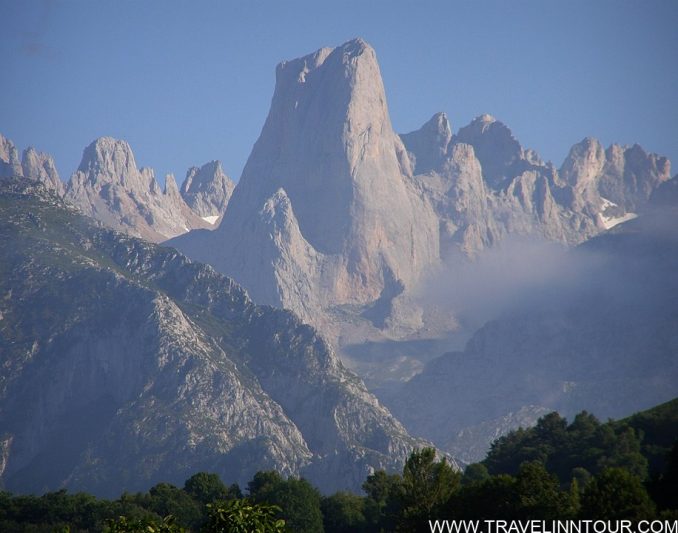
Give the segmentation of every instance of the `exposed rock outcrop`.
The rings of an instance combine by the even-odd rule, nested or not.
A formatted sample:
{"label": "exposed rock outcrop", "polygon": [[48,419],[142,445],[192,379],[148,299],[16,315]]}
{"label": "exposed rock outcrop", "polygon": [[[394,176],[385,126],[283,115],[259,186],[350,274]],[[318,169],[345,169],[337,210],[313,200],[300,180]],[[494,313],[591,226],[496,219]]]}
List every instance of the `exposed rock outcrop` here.
{"label": "exposed rock outcrop", "polygon": [[599,233],[636,216],[635,210],[642,209],[653,190],[669,176],[670,165],[665,158],[645,153],[640,147],[624,148],[612,145],[606,152],[597,140],[588,137],[573,147],[558,172],[551,163],[544,163],[533,150],[523,148],[508,127],[489,115],[481,115],[450,137],[451,129],[443,114],[438,113],[418,131],[402,135],[422,184],[433,204],[440,221],[440,244],[443,257],[457,249],[472,257],[484,249],[500,241],[508,234],[531,235],[572,245],[578,244]]}
{"label": "exposed rock outcrop", "polygon": [[[420,273],[439,259],[437,223],[432,209],[412,178],[411,164],[404,146],[392,129],[386,105],[384,90],[374,50],[359,38],[334,49],[325,48],[302,58],[281,63],[276,70],[276,87],[270,111],[262,132],[249,158],[221,225],[214,234],[195,237],[210,244],[198,246],[191,244],[192,234],[171,243],[242,281],[256,301],[299,310],[302,306],[285,287],[298,286],[286,273],[310,269],[302,286],[310,283],[321,307],[343,304],[364,304],[378,299],[391,276],[407,286],[417,279]],[[270,224],[264,207],[282,188],[298,226],[297,241],[304,245],[280,241],[278,248],[299,251],[303,256],[296,258],[285,254],[267,255],[269,247],[263,243],[240,237],[244,233],[269,238],[266,230],[253,228]],[[302,313],[302,317],[317,324],[319,308],[310,313]],[[261,249],[258,260],[251,255]]]}
{"label": "exposed rock outcrop", "polygon": [[667,158],[653,154],[648,154],[643,148],[636,144],[630,147],[625,147],[613,144],[606,151],[606,164],[600,177],[600,194],[629,212],[636,212],[642,209],[656,187],[670,178],[670,163]]}
{"label": "exposed rock outcrop", "polygon": [[[111,497],[125,490],[143,490],[160,481],[179,483],[200,469],[218,472],[225,481],[245,483],[257,470],[272,469],[309,479],[323,490],[357,489],[373,468],[399,469],[412,448],[426,443],[412,438],[352,373],[345,369],[326,342],[289,312],[254,305],[238,285],[204,265],[193,263],[179,253],[95,225],[33,181],[4,180],[0,185],[0,255],[0,324],[4,365],[0,371],[1,482],[6,489],[23,492],[65,487]],[[265,207],[275,223],[285,227],[286,203],[282,193]]]}
{"label": "exposed rock outcrop", "polygon": [[446,159],[452,136],[451,126],[445,113],[438,112],[418,130],[400,136],[407,150],[415,174],[424,174],[441,166]]}
{"label": "exposed rock outcrop", "polygon": [[85,148],[80,166],[70,179],[65,197],[85,213],[110,227],[153,242],[160,242],[193,229],[211,226],[191,210],[180,195],[173,177],[169,179],[164,192],[157,182],[152,169],[144,168],[138,169],[131,149],[127,142],[103,136]]}
{"label": "exposed rock outcrop", "polygon": [[63,196],[65,191],[65,186],[58,174],[53,158],[48,154],[39,152],[30,146],[28,149],[24,150],[22,158],[22,168],[24,177],[36,180],[43,184],[48,188],[56,192],[59,196]]}
{"label": "exposed rock outcrop", "polygon": [[460,129],[454,137],[454,142],[470,144],[474,149],[483,169],[483,174],[488,186],[494,190],[502,189],[515,177],[534,166],[540,166],[544,163],[533,151],[524,149],[516,139],[508,127],[490,115],[486,114],[476,118],[468,125]]}
{"label": "exposed rock outcrop", "polygon": [[53,158],[48,154],[39,152],[32,147],[27,148],[23,153],[20,161],[18,151],[12,141],[0,134],[0,178],[7,177],[24,177],[28,179],[42,183],[45,187],[55,192],[61,197],[64,193],[65,187],[58,174]]}
{"label": "exposed rock outcrop", "polygon": [[23,172],[17,149],[16,148],[12,141],[0,134],[0,177],[22,176]]}
{"label": "exposed rock outcrop", "polygon": [[[512,234],[576,245],[632,216],[669,173],[668,161],[634,147],[618,155],[614,145],[605,154],[598,142],[590,138],[573,147],[560,172],[529,149],[522,147],[508,127],[489,115],[481,115],[454,134],[445,113],[437,113],[417,131],[399,136],[392,131],[384,90],[374,50],[359,38],[333,49],[324,48],[305,57],[281,63],[276,70],[276,85],[269,115],[242,174],[220,228],[213,234],[194,232],[171,241],[172,245],[238,279],[258,302],[289,308],[335,337],[356,338],[344,327],[397,338],[425,331],[434,335],[428,310],[418,308],[409,291],[430,271],[457,252],[471,258]],[[436,324],[451,324],[449,317],[435,317]],[[281,219],[271,216],[272,212],[285,214]]]}
{"label": "exposed rock outcrop", "polygon": [[215,225],[225,212],[235,187],[234,182],[225,174],[219,161],[212,161],[199,168],[193,167],[189,169],[181,188],[181,196],[193,211],[205,220]]}

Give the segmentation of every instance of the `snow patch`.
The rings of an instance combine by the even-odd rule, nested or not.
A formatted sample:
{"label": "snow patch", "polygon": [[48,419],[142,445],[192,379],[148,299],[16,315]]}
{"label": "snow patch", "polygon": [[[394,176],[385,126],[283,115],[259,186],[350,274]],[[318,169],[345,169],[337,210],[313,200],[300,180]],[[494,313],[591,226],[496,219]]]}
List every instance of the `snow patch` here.
{"label": "snow patch", "polygon": [[637,218],[638,215],[635,213],[627,213],[620,217],[606,217],[601,214],[602,221],[605,228],[609,230],[613,227],[624,222]]}
{"label": "snow patch", "polygon": [[214,215],[212,216],[201,217],[202,219],[210,224],[214,225],[219,218],[219,215]]}
{"label": "snow patch", "polygon": [[604,227],[608,230],[621,223],[637,218],[638,215],[635,213],[626,213],[620,216],[607,216],[603,213],[609,208],[614,208],[619,206],[608,199],[601,197],[603,203],[600,214],[601,219]]}
{"label": "snow patch", "polygon": [[603,204],[601,208],[601,212],[603,212],[609,207],[617,207],[618,205],[610,200],[605,198],[601,196],[601,201],[602,199]]}

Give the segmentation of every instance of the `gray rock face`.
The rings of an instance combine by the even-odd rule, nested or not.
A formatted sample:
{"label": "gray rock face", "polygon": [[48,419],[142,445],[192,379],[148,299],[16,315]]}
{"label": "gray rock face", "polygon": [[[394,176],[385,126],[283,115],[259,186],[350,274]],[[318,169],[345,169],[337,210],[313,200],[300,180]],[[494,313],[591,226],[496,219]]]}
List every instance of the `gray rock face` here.
{"label": "gray rock face", "polygon": [[443,259],[454,250],[459,249],[471,257],[499,238],[500,230],[493,217],[490,193],[483,178],[481,166],[471,145],[459,143],[449,146],[449,155],[432,170],[418,177],[438,216],[440,225],[440,248]]}
{"label": "gray rock face", "polygon": [[[571,198],[576,196],[571,186],[563,184],[554,168],[544,163],[532,152],[521,147],[508,128],[488,115],[480,116],[454,136],[448,135],[449,127],[443,115],[437,114],[419,131],[403,136],[414,161],[426,161],[424,167],[417,164],[415,169],[425,171],[415,177],[434,207],[438,219],[441,256],[443,260],[458,251],[471,258],[494,245],[510,234],[528,235],[555,240],[569,244],[576,244],[598,232],[595,215],[573,208]],[[598,200],[597,209],[601,208],[602,202]]]}
{"label": "gray rock face", "polygon": [[601,418],[620,417],[676,397],[678,392],[678,234],[675,230],[678,219],[678,195],[670,199],[671,182],[665,182],[652,200],[658,204],[634,220],[621,224],[574,249],[563,266],[563,272],[581,271],[574,284],[565,280],[558,286],[551,285],[539,294],[529,294],[529,304],[517,305],[476,332],[462,352],[448,353],[429,363],[422,372],[383,400],[410,431],[428,438],[451,453],[463,446],[476,448],[476,458],[486,451],[490,438],[520,423],[530,423],[522,414],[538,416],[544,407],[570,417],[584,408]]}
{"label": "gray rock face", "polygon": [[646,153],[640,146],[624,147],[613,144],[605,151],[597,140],[588,138],[573,147],[560,170],[560,175],[573,189],[571,209],[595,217],[599,228],[608,229],[618,223],[632,218],[645,209],[654,190],[670,178],[670,162],[664,157]]}
{"label": "gray rock face", "polygon": [[225,174],[219,161],[212,161],[199,168],[193,167],[189,169],[181,188],[181,196],[190,208],[201,217],[214,217],[221,218],[225,212],[235,186],[234,182]]}
{"label": "gray rock face", "polygon": [[500,189],[506,185],[511,179],[529,169],[534,165],[539,166],[543,163],[533,151],[523,149],[507,126],[500,122],[490,115],[485,114],[476,118],[467,126],[460,129],[454,138],[454,142],[464,143],[472,145],[483,169],[483,175],[489,187],[495,190]]}
{"label": "gray rock face", "polygon": [[406,148],[415,173],[424,174],[439,167],[445,161],[452,136],[451,126],[445,113],[440,112],[435,114],[431,119],[418,130],[400,136]]}
{"label": "gray rock face", "polygon": [[110,227],[153,242],[160,242],[193,229],[211,226],[189,208],[180,195],[173,177],[169,180],[164,192],[154,178],[153,170],[146,168],[138,169],[131,148],[126,142],[103,136],[95,141],[85,149],[80,166],[68,183],[66,198],[85,213]]}
{"label": "gray rock face", "polygon": [[[124,490],[144,490],[160,480],[179,483],[200,469],[218,472],[224,480],[246,482],[259,469],[275,469],[288,475],[303,475],[324,490],[357,489],[372,468],[398,469],[413,447],[426,444],[410,437],[356,376],[344,368],[326,342],[289,312],[254,306],[240,286],[204,265],[193,263],[172,249],[160,247],[96,226],[33,181],[4,180],[0,185],[0,304],[2,367],[0,371],[0,482],[11,491],[40,491],[64,487],[112,497]],[[273,218],[285,216],[283,197],[269,206]]]}
{"label": "gray rock face", "polygon": [[[246,165],[222,223],[213,236],[202,236],[211,243],[205,246],[191,245],[192,235],[172,243],[242,281],[257,301],[299,310],[301,303],[292,301],[286,288],[296,286],[296,282],[284,273],[304,273],[301,294],[306,285],[313,287],[322,307],[340,304],[361,304],[378,299],[390,276],[407,286],[417,278],[420,272],[438,260],[438,224],[432,209],[412,178],[411,164],[401,140],[392,130],[379,69],[373,49],[362,40],[354,40],[334,49],[322,49],[308,56],[279,64],[276,73],[276,88],[268,118]],[[294,218],[294,242],[283,242],[286,232],[280,233],[274,256],[268,255],[271,246],[240,237],[244,233],[270,239],[264,227],[269,224],[267,205],[282,189]],[[318,315],[315,311],[302,317],[315,321]],[[278,253],[280,249],[290,250],[290,254]],[[259,259],[251,257],[261,249]]]}
{"label": "gray rock face", "polygon": [[560,169],[560,176],[573,190],[570,207],[575,211],[584,211],[595,216],[601,210],[602,202],[599,191],[599,180],[606,163],[605,150],[597,140],[592,138],[586,138],[579,143],[573,146]]}
{"label": "gray rock face", "polygon": [[23,172],[21,166],[21,162],[18,155],[18,151],[12,141],[0,134],[0,177],[22,176]]}
{"label": "gray rock face", "polygon": [[481,115],[450,138],[448,125],[442,114],[436,114],[421,130],[403,136],[413,161],[425,161],[424,166],[416,165],[420,180],[435,208],[440,221],[440,244],[443,257],[455,249],[471,256],[500,241],[508,234],[531,235],[572,245],[578,244],[618,223],[636,216],[633,210],[642,209],[653,190],[669,176],[670,165],[665,158],[646,153],[639,147],[621,149],[613,145],[606,152],[597,140],[589,138],[574,146],[558,172],[550,163],[544,163],[533,151],[523,148],[506,126],[489,115]]}
{"label": "gray rock face", "polygon": [[458,252],[472,258],[512,234],[576,245],[636,214],[629,210],[647,202],[649,195],[668,175],[668,161],[634,148],[617,157],[614,146],[605,154],[597,141],[589,138],[572,149],[560,172],[550,163],[544,163],[534,151],[522,147],[506,125],[484,114],[454,134],[445,113],[436,113],[421,129],[398,137],[392,130],[375,52],[360,38],[333,49],[325,48],[307,56],[279,64],[276,73],[276,86],[268,118],[249,158],[219,230],[213,234],[193,233],[172,241],[173,245],[241,281],[256,301],[289,308],[334,337],[356,338],[351,329],[397,338],[431,331],[431,319],[444,325],[452,322],[417,306],[410,293],[428,271]]}
{"label": "gray rock face", "polygon": [[600,177],[600,194],[629,212],[635,212],[642,210],[653,191],[659,185],[670,178],[670,162],[664,157],[647,153],[637,144],[630,147],[624,147],[614,144],[606,150],[606,164]]}
{"label": "gray rock face", "polygon": [[22,160],[19,159],[18,152],[13,142],[0,134],[0,178],[5,177],[24,177],[41,183],[47,188],[54,191],[61,196],[64,194],[65,187],[59,176],[53,159],[50,155],[38,151],[31,147],[23,151]]}
{"label": "gray rock face", "polygon": [[57,172],[53,158],[48,154],[39,152],[30,146],[28,149],[24,150],[22,160],[22,168],[24,177],[36,180],[42,183],[48,188],[56,192],[59,196],[63,196],[65,192],[65,187]]}

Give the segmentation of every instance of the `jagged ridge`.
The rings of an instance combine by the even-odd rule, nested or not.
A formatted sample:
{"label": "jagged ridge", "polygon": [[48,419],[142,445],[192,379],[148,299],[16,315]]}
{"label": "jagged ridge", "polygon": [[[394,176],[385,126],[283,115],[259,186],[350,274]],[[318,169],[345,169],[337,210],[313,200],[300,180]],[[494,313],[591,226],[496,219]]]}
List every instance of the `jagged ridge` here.
{"label": "jagged ridge", "polygon": [[224,478],[242,482],[262,468],[274,468],[288,474],[304,475],[325,489],[356,488],[372,468],[397,468],[413,446],[424,444],[408,436],[400,424],[368,393],[360,380],[344,368],[323,339],[288,312],[255,306],[241,288],[206,265],[193,263],[172,249],[159,247],[93,225],[52,195],[26,181],[4,180],[0,189],[2,261],[0,265],[3,369],[0,378],[0,417],[3,484],[11,490],[41,490],[63,486],[106,494],[146,487],[159,480],[180,481],[190,472],[201,469],[217,470]]}

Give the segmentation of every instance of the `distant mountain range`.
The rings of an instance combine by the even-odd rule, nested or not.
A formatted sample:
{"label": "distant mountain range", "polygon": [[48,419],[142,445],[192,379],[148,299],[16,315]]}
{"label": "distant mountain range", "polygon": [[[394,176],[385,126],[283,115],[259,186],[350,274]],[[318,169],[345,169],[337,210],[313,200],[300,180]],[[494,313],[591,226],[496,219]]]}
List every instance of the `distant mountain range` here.
{"label": "distant mountain range", "polygon": [[159,242],[197,228],[214,228],[224,213],[235,185],[224,172],[219,161],[213,161],[202,166],[189,169],[180,191],[172,174],[166,176],[164,191],[156,180],[152,169],[146,168],[138,169],[131,148],[126,142],[106,137],[99,138],[85,149],[79,168],[65,185],[60,179],[51,156],[29,148],[24,151],[21,160],[15,145],[0,134],[0,177],[20,176],[40,182],[46,187],[54,191],[83,212],[109,227],[152,242]]}
{"label": "distant mountain range", "polygon": [[[8,198],[21,198],[14,208],[8,200],[5,243],[24,252],[6,272],[26,268],[30,276],[6,277],[5,290],[34,292],[41,268],[60,283],[71,278],[56,267],[66,250],[67,261],[92,267],[95,286],[108,290],[111,275],[136,297],[93,289],[81,304],[87,313],[68,307],[67,286],[40,289],[61,294],[45,308],[71,308],[40,334],[32,325],[41,303],[28,298],[10,301],[15,314],[34,317],[17,323],[24,343],[35,342],[39,354],[60,331],[69,339],[54,357],[86,357],[71,352],[71,326],[87,315],[136,317],[130,324],[102,327],[106,319],[83,336],[92,343],[105,331],[106,352],[150,358],[156,366],[140,373],[134,394],[142,394],[122,422],[116,413],[111,420],[147,455],[151,440],[145,439],[163,425],[152,417],[172,412],[171,436],[158,449],[161,456],[151,468],[140,452],[134,456],[149,481],[169,463],[194,468],[198,459],[184,459],[186,450],[211,434],[208,428],[227,424],[199,459],[237,477],[261,468],[260,461],[284,472],[303,473],[325,488],[329,471],[337,475],[336,487],[355,485],[362,476],[356,472],[380,465],[395,465],[416,442],[366,390],[362,382],[340,365],[333,352],[367,378],[412,434],[428,438],[467,461],[483,456],[492,439],[518,426],[532,423],[547,410],[558,409],[566,415],[585,408],[604,416],[622,416],[677,395],[676,178],[671,178],[670,161],[639,147],[614,144],[606,148],[590,137],[573,146],[559,169],[519,143],[506,125],[486,114],[454,132],[445,113],[437,113],[417,131],[399,135],[393,129],[375,51],[361,39],[284,62],[276,68],[276,85],[268,117],[236,186],[216,161],[190,169],[180,189],[171,175],[162,191],[150,169],[138,169],[128,143],[110,138],[100,138],[85,149],[81,163],[66,185],[59,178],[51,158],[30,148],[20,158],[12,142],[0,136],[0,177],[6,176]],[[478,331],[463,331],[463,309],[455,310],[422,294],[444,293],[445,279],[477,266],[493,251],[518,238],[534,243],[549,242],[568,248],[563,273],[571,262],[578,269],[519,299]],[[194,413],[192,406],[175,410],[186,386],[176,381],[162,387],[163,404],[140,391],[152,390],[166,359],[184,369],[188,358],[201,368],[195,378],[205,408],[214,401],[228,406],[217,385],[207,385],[214,370],[208,361],[230,360],[234,390],[253,396],[240,426],[217,422],[224,414],[210,411],[210,419],[199,432],[175,413]],[[83,436],[78,458],[62,462],[73,467],[49,477],[48,485],[110,482],[130,453],[118,440],[114,448],[92,448],[90,434]],[[31,450],[4,461],[5,483],[18,483],[24,471],[39,472],[41,432],[67,428],[57,421],[74,403],[48,414],[54,429],[15,423],[21,437],[6,437],[4,451],[21,442]],[[198,266],[175,252],[160,249],[75,220],[56,199],[36,201],[27,191],[37,182],[103,225],[166,246],[211,266],[245,288],[246,293],[207,267]],[[9,363],[11,380],[43,389],[44,374],[24,374]],[[474,333],[466,348],[447,353],[450,336]],[[219,299],[235,292],[246,305],[224,313]],[[239,459],[243,472],[233,470],[235,462],[214,460],[214,449]],[[115,307],[140,298],[148,314]],[[133,396],[114,396],[104,407],[127,405]],[[17,361],[33,361],[33,347],[13,356]],[[257,307],[248,300],[292,311],[294,315]],[[86,224],[89,237],[74,237],[71,229]],[[28,400],[9,388],[4,402]],[[148,339],[138,326],[153,318]],[[85,381],[105,380],[99,374],[85,376]],[[263,327],[252,316],[268,316]],[[479,281],[482,298],[492,300]],[[292,357],[293,372],[283,362]]]}

